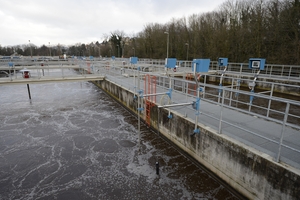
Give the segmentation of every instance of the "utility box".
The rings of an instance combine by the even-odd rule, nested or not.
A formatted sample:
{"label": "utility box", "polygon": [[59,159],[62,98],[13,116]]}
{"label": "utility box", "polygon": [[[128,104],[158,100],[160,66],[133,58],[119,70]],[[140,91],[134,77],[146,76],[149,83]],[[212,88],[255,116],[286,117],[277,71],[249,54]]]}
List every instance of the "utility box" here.
{"label": "utility box", "polygon": [[224,67],[228,65],[228,58],[219,58],[218,61],[218,66],[220,67]]}
{"label": "utility box", "polygon": [[14,67],[14,63],[12,62],[8,62],[8,66],[10,67]]}
{"label": "utility box", "polygon": [[138,58],[136,57],[130,57],[130,63],[133,64],[137,64]]}
{"label": "utility box", "polygon": [[255,69],[264,70],[265,64],[265,59],[257,58],[250,58],[249,61],[249,68],[251,69]]}
{"label": "utility box", "polygon": [[197,73],[202,72],[208,72],[210,64],[210,59],[194,59],[192,62],[192,71]]}
{"label": "utility box", "polygon": [[168,68],[175,68],[177,60],[175,59],[177,58],[166,58],[165,61],[165,67]]}
{"label": "utility box", "polygon": [[115,56],[112,56],[111,59],[114,60],[115,60]]}

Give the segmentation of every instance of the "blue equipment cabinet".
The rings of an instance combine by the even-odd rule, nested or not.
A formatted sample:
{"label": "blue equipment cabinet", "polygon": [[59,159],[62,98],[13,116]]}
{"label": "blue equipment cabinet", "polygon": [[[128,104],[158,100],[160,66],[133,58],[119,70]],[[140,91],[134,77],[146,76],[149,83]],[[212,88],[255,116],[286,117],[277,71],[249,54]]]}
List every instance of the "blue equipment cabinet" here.
{"label": "blue equipment cabinet", "polygon": [[130,57],[130,63],[133,64],[137,64],[138,58],[136,57]]}
{"label": "blue equipment cabinet", "polygon": [[228,58],[219,58],[218,61],[218,66],[220,67],[224,67],[228,65]]}
{"label": "blue equipment cabinet", "polygon": [[264,70],[265,64],[265,59],[257,58],[250,58],[249,61],[249,68],[251,69],[255,69]]}
{"label": "blue equipment cabinet", "polygon": [[165,67],[168,68],[175,68],[177,60],[175,59],[177,58],[166,58],[165,63]]}
{"label": "blue equipment cabinet", "polygon": [[192,62],[192,71],[197,73],[202,72],[208,72],[210,63],[210,59],[194,59]]}

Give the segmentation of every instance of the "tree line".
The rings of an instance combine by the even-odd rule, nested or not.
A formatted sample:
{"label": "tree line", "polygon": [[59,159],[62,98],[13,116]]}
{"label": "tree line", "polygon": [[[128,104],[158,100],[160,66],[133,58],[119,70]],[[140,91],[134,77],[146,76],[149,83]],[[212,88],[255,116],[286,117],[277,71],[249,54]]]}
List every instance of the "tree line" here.
{"label": "tree line", "polygon": [[261,57],[266,58],[268,63],[289,64],[300,64],[300,5],[299,0],[236,0],[238,1],[229,0],[224,3],[215,11],[202,14],[196,14],[178,19],[172,19],[168,24],[150,24],[146,25],[143,31],[138,35],[139,53],[141,57],[160,58],[166,57],[167,36],[169,39],[169,57],[175,57],[179,59],[208,58],[215,60],[219,57],[228,57],[231,62],[247,62],[250,57]]}
{"label": "tree line", "polygon": [[[167,57],[172,57],[182,60],[191,60],[194,58],[209,58],[216,61],[218,57],[227,57],[230,62],[247,62],[249,58],[254,57],[266,58],[268,63],[287,64],[300,64],[300,5],[299,0],[228,0],[219,6],[217,10],[210,12],[199,14],[194,14],[189,16],[176,19],[174,18],[165,24],[155,23],[150,23],[145,25],[142,31],[132,36],[128,36],[122,31],[115,31],[110,33],[102,43],[96,42],[92,42],[89,44],[79,44],[72,45],[66,48],[51,47],[52,55],[57,55],[61,53],[66,53],[70,55],[85,56],[96,56],[109,57],[113,55],[119,57],[126,57],[135,56],[142,58],[162,59]],[[6,47],[0,49],[0,54],[3,55],[10,51],[10,53],[18,51],[23,55],[30,55],[29,45],[26,45],[21,48],[15,47]],[[44,46],[34,48],[34,53],[49,55],[49,47]]]}

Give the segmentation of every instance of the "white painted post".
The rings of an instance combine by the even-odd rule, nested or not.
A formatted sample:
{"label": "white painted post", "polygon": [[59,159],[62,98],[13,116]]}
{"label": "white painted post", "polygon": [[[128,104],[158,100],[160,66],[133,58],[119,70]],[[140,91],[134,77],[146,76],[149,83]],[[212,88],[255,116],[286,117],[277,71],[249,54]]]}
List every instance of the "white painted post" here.
{"label": "white painted post", "polygon": [[287,103],[286,107],[285,114],[282,127],[281,135],[279,144],[279,148],[276,161],[279,162],[280,159],[281,149],[282,144],[283,140],[283,135],[285,131],[285,126],[287,121],[290,105],[290,103]]}
{"label": "white painted post", "polygon": [[[140,142],[141,138],[140,127],[140,95],[138,94],[138,140],[139,150],[140,148]],[[138,92],[140,91],[140,72],[138,69]]]}
{"label": "white painted post", "polygon": [[225,98],[224,94],[225,94],[223,91],[222,100],[221,109],[220,113],[219,126],[219,131],[218,129],[219,134],[222,134],[222,118],[223,114],[224,100],[224,96]]}

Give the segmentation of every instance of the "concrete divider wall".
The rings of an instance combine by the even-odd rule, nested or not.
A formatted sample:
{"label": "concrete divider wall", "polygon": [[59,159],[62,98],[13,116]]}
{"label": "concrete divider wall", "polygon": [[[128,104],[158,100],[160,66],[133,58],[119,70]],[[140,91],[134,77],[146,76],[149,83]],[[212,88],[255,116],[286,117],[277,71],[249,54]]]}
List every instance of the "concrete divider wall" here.
{"label": "concrete divider wall", "polygon": [[[188,154],[198,161],[207,168],[243,195],[250,199],[300,199],[300,174],[299,170],[274,162],[272,158],[268,155],[260,152],[224,135],[220,135],[214,130],[199,122],[200,134],[192,135],[194,128],[194,121],[188,119],[176,112],[172,112],[173,118],[169,120],[167,110],[158,108],[156,105],[151,108],[151,126]],[[123,105],[136,114],[137,102],[133,100],[134,94],[126,89],[109,81],[105,80],[97,83],[100,88]]]}

